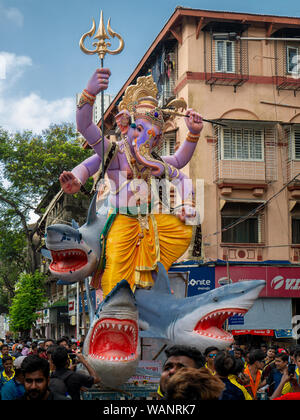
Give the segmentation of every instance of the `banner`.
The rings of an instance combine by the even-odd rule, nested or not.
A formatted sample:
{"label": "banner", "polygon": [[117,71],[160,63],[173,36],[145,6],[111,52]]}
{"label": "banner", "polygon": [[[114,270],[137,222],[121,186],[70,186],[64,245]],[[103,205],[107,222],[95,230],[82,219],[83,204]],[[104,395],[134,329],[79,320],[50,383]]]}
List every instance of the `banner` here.
{"label": "banner", "polygon": [[[229,272],[230,280],[232,283],[251,280],[266,280],[266,286],[260,294],[260,297],[298,298],[300,298],[300,267],[285,267],[263,266],[260,267],[256,266],[229,266]],[[217,266],[215,269],[215,282],[216,288],[228,283],[227,268],[226,266]]]}
{"label": "banner", "polygon": [[215,289],[215,267],[200,266],[198,263],[188,262],[186,263],[177,265],[177,263],[170,267],[169,273],[174,271],[181,272],[188,272],[188,284],[187,295],[188,297],[201,294],[209,291]]}
{"label": "banner", "polygon": [[274,336],[274,331],[272,330],[267,329],[265,330],[233,330],[230,332],[234,335],[247,335],[264,336]]}

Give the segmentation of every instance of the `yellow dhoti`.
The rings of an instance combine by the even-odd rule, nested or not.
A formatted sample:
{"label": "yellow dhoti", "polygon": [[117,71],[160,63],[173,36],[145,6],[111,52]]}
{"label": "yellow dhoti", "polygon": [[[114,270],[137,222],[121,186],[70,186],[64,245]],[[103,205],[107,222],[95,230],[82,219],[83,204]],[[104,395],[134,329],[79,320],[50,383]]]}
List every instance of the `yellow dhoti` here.
{"label": "yellow dhoti", "polygon": [[170,267],[187,249],[191,241],[192,235],[192,226],[188,226],[183,223],[175,216],[168,214],[152,214],[148,216],[149,229],[144,229],[142,238],[142,230],[139,222],[136,217],[131,217],[126,215],[118,214],[115,219],[109,231],[106,242],[106,263],[104,272],[102,277],[101,286],[105,297],[120,280],[126,279],[134,292],[136,287],[149,287],[153,286],[153,282],[151,272],[157,269],[157,262],[161,262],[167,271]]}

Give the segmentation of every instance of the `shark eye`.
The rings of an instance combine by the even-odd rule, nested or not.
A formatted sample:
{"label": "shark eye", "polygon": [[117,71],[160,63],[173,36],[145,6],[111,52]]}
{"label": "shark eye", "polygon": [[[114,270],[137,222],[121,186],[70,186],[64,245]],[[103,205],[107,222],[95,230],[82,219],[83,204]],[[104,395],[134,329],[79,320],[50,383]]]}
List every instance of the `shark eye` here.
{"label": "shark eye", "polygon": [[214,302],[218,302],[219,299],[216,297],[214,297],[213,300]]}

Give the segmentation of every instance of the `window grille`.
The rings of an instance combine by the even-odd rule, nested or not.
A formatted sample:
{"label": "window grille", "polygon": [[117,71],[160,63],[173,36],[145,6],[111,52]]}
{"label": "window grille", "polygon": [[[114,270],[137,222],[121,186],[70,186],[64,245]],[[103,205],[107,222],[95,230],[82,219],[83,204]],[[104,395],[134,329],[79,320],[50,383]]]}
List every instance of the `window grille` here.
{"label": "window grille", "polygon": [[169,131],[171,132],[166,132],[164,135],[164,139],[163,144],[161,150],[159,154],[162,156],[167,156],[174,155],[175,151],[176,139],[176,131]]}
{"label": "window grille", "polygon": [[299,51],[297,47],[289,46],[289,44],[286,48],[286,72],[289,74],[294,74],[295,72],[298,61]]}
{"label": "window grille", "polygon": [[[248,40],[225,40],[215,39],[215,36],[219,34],[212,27],[210,31],[208,27],[204,32],[204,67],[206,84],[210,84],[211,88],[216,85],[233,86],[235,90],[249,79],[248,47]],[[222,34],[228,31],[221,30]]]}
{"label": "window grille", "polygon": [[235,243],[250,244],[248,243],[256,244],[264,242],[264,214],[261,212],[250,216],[240,223],[236,224],[241,218],[247,216],[250,212],[255,210],[261,203],[253,202],[254,203],[234,202],[227,202],[224,207],[221,213],[222,239],[222,243]]}
{"label": "window grille", "polygon": [[221,159],[236,160],[253,160],[264,161],[264,141],[263,130],[258,130],[250,128],[239,129],[231,128],[224,128],[222,131]]}
{"label": "window grille", "polygon": [[286,173],[287,177],[283,181],[287,182],[294,178],[300,171],[300,125],[296,124],[292,125],[293,124],[284,126],[283,130],[285,143],[287,144],[287,148],[285,158],[287,162],[283,162],[286,168]]}
{"label": "window grille", "polygon": [[[159,106],[164,106],[170,99],[174,98],[175,94],[174,91],[177,79],[177,61],[178,63],[177,54],[177,50],[176,43],[172,42],[164,44],[160,50],[155,52],[151,60],[150,65],[151,72],[153,79],[157,86],[158,90],[158,96]],[[147,67],[146,71],[148,71],[149,67]]]}
{"label": "window grille", "polygon": [[276,150],[277,140],[277,133],[275,124],[250,123],[241,121],[238,122],[226,120],[227,128],[216,126],[214,127],[215,137],[215,146],[213,149],[213,155],[215,163],[214,181],[235,179],[233,180],[247,180],[265,182],[275,181],[277,178],[277,154]]}
{"label": "window grille", "polygon": [[300,42],[296,40],[295,41],[281,41],[279,38],[278,41],[275,41],[275,72],[277,88],[279,90],[291,90],[295,91],[300,90]]}
{"label": "window grille", "polygon": [[216,61],[215,66],[215,71],[217,72],[230,73],[235,73],[235,43],[232,41],[216,41],[216,50],[215,57]]}

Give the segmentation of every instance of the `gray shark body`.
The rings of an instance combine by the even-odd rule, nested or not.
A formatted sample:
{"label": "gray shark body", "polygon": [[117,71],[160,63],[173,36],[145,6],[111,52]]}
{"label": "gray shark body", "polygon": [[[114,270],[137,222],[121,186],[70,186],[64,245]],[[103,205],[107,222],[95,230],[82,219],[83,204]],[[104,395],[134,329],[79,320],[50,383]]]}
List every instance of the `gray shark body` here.
{"label": "gray shark body", "polygon": [[138,334],[138,312],[134,296],[127,281],[121,280],[99,306],[93,317],[90,313],[91,325],[89,331],[84,343],[84,353],[88,361],[94,368],[99,375],[104,384],[111,387],[117,387],[123,383],[135,374],[140,353],[140,348]]}
{"label": "gray shark body", "polygon": [[233,336],[221,327],[230,316],[237,314],[244,315],[252,306],[265,284],[263,280],[241,282],[224,286],[197,296],[182,298],[177,298],[172,294],[168,276],[162,264],[158,262],[159,270],[154,286],[151,290],[137,289],[135,293],[135,297],[138,307],[140,324],[144,330],[139,334],[144,337],[162,338],[176,344],[192,345],[202,351],[211,345],[221,349],[226,348],[233,340]]}
{"label": "gray shark body", "polygon": [[94,272],[101,255],[101,247],[100,236],[107,220],[109,208],[107,200],[97,214],[96,209],[96,193],[90,206],[86,223],[80,227],[72,220],[72,226],[61,224],[57,224],[49,226],[46,231],[46,246],[48,250],[43,252],[44,256],[52,258],[49,268],[52,275],[60,279],[59,284],[69,284],[83,280]]}

